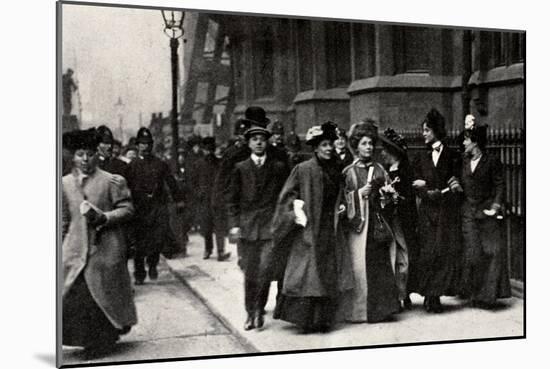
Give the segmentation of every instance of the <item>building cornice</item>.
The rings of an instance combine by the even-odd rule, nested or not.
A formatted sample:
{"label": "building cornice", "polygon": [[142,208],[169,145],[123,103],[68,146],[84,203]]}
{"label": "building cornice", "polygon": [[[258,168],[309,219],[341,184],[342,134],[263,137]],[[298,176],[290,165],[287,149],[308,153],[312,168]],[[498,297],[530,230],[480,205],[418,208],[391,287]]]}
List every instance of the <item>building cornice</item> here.
{"label": "building cornice", "polygon": [[477,71],[473,73],[469,81],[469,85],[485,86],[496,85],[523,83],[525,79],[524,63],[519,63],[506,66],[497,67],[486,71]]}
{"label": "building cornice", "polygon": [[461,87],[461,76],[433,76],[426,73],[406,73],[390,76],[377,76],[353,81],[346,92],[350,95],[354,95],[366,92],[383,91],[404,91],[404,90],[438,91],[459,90]]}
{"label": "building cornice", "polygon": [[298,93],[294,99],[293,103],[296,104],[311,102],[316,101],[349,101],[349,96],[347,92],[347,88],[344,87],[340,88],[336,88],[324,90],[310,90]]}

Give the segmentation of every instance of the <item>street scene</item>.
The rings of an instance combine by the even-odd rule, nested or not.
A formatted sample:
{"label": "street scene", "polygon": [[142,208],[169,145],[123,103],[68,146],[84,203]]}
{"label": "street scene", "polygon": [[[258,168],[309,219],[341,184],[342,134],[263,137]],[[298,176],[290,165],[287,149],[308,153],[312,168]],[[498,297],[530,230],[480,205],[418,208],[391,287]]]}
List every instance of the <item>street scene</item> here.
{"label": "street scene", "polygon": [[524,337],[525,225],[525,32],[495,31],[213,13],[182,10],[141,9],[58,3],[62,37],[59,76],[59,203],[60,307],[63,316],[58,321],[58,365],[131,362],[394,345]]}

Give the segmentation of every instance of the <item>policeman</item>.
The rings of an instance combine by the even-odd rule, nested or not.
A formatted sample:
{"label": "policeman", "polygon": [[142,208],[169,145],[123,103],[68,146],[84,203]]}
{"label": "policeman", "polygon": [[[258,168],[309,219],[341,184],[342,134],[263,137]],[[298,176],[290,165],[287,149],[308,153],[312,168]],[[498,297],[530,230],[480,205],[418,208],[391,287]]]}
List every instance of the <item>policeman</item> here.
{"label": "policeman", "polygon": [[179,201],[180,195],[176,181],[170,171],[168,164],[152,155],[153,139],[150,131],[143,127],[138,130],[136,141],[138,148],[138,157],[128,164],[127,179],[133,198],[136,211],[135,231],[137,240],[136,253],[134,260],[135,272],[134,270],[135,284],[142,285],[146,276],[145,261],[148,266],[149,278],[154,281],[158,276],[157,266],[161,250],[170,241],[166,238],[170,231],[168,207],[169,195],[166,190],[167,185],[174,200]]}

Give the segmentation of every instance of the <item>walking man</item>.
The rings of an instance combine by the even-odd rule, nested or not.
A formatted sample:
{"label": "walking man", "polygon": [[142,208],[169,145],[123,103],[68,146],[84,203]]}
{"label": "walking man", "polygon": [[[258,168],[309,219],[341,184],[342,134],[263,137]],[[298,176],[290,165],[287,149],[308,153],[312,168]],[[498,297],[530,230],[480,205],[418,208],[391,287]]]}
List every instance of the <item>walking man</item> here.
{"label": "walking man", "polygon": [[264,308],[268,297],[270,281],[260,282],[260,271],[267,260],[273,237],[270,228],[278,196],[287,176],[286,163],[280,161],[267,153],[268,140],[271,133],[258,122],[251,122],[253,125],[245,133],[246,142],[251,152],[248,158],[238,163],[232,173],[226,202],[230,232],[230,239],[234,240],[239,237],[238,248],[240,266],[244,273],[245,279],[245,305],[247,317],[244,327],[245,330],[262,327],[264,323]]}

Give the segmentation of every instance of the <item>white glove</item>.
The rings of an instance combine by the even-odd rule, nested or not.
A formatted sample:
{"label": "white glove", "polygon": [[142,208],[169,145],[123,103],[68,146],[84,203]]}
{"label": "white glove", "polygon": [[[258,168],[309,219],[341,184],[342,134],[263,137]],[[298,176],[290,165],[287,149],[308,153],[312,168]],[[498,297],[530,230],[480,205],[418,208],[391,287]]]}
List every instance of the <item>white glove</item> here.
{"label": "white glove", "polygon": [[293,201],[293,208],[295,216],[295,223],[304,227],[307,225],[307,218],[305,213],[303,209],[304,203],[303,199],[301,200],[297,199]]}

